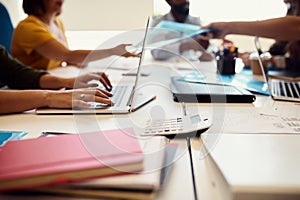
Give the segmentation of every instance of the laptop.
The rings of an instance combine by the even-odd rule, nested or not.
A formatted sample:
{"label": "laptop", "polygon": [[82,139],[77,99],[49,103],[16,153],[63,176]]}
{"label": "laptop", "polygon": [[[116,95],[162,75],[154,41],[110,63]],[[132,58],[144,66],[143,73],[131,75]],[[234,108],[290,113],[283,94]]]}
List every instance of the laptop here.
{"label": "laptop", "polygon": [[[285,77],[281,76],[269,76],[264,70],[264,68],[260,56],[258,56],[259,65],[262,71],[263,76],[267,84],[270,96],[275,100],[289,101],[296,102],[300,102],[300,80],[294,80],[289,76]],[[260,38],[256,37],[254,39],[255,47],[259,55],[262,52],[260,46],[259,39]]]}
{"label": "laptop", "polygon": [[131,111],[133,101],[136,87],[138,83],[138,80],[141,75],[141,71],[140,69],[144,58],[145,50],[145,45],[148,32],[149,18],[148,19],[141,48],[141,55],[139,59],[138,67],[134,82],[130,84],[121,84],[114,86],[111,92],[114,94],[112,98],[114,104],[113,106],[109,106],[105,104],[94,102],[87,102],[91,105],[89,109],[62,109],[44,108],[40,108],[36,109],[36,114],[123,114],[130,113]]}

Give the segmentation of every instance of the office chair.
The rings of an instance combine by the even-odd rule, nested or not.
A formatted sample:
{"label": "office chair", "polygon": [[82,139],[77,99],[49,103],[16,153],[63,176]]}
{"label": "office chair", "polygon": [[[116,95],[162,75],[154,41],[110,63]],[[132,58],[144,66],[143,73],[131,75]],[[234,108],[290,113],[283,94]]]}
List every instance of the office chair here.
{"label": "office chair", "polygon": [[6,49],[9,54],[11,54],[11,44],[13,32],[14,29],[12,24],[11,19],[7,10],[5,6],[0,2],[0,45],[3,45]]}

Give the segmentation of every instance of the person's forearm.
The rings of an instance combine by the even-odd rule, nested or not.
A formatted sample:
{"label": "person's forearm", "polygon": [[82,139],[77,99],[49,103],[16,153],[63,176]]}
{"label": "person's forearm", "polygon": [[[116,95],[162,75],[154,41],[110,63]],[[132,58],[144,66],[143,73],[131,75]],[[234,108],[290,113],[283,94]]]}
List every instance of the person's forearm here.
{"label": "person's forearm", "polygon": [[40,78],[40,87],[43,89],[52,89],[69,88],[73,88],[74,84],[74,78],[64,78],[55,76],[48,74],[44,75]]}
{"label": "person's forearm", "polygon": [[86,88],[88,89],[66,90],[62,91],[42,90],[0,90],[0,114],[17,113],[41,107],[58,108],[70,108],[74,107],[81,108],[89,108],[90,106],[88,102],[93,101],[110,105],[113,105],[112,101],[108,97],[112,95],[107,91],[96,88]]}
{"label": "person's forearm", "polygon": [[65,60],[66,62],[75,64],[79,66],[84,66],[90,62],[105,58],[117,54],[112,50],[114,49],[102,49],[100,50],[92,50],[94,51],[88,50],[75,50],[71,51],[62,58],[61,59],[61,60]]}
{"label": "person's forearm", "polygon": [[89,62],[94,61],[108,57],[113,55],[117,56],[132,57],[130,56],[137,57],[139,56],[135,53],[131,53],[126,50],[126,46],[130,45],[128,44],[121,44],[112,48],[105,49],[89,50],[77,50],[69,51],[65,59],[61,59],[66,61],[68,61],[67,62],[76,64],[79,66],[84,66]]}
{"label": "person's forearm", "polygon": [[35,49],[38,53],[49,59],[54,60],[64,61],[71,64],[82,67],[85,66],[88,62],[97,60],[105,58],[113,55],[120,56],[129,57],[134,56],[132,57],[137,57],[140,55],[132,53],[131,53],[126,50],[126,46],[128,46],[128,44],[121,44],[112,48],[105,49],[89,50],[70,50],[55,39],[53,39],[43,44]]}
{"label": "person's forearm", "polygon": [[264,20],[252,22],[229,22],[228,25],[228,30],[229,30],[231,34],[239,34],[256,36],[263,37],[272,38],[276,40],[300,40],[300,19],[299,17],[291,16],[286,16],[288,17],[283,17],[279,18]]}
{"label": "person's forearm", "polygon": [[78,67],[84,67],[90,62],[105,58],[106,58],[113,55],[118,55],[118,52],[114,52],[116,51],[113,49],[102,49],[100,50],[77,50],[69,51],[68,53],[62,54],[56,57],[55,59],[63,60],[72,65],[74,65]]}
{"label": "person's forearm", "polygon": [[73,64],[77,66],[83,66],[89,62],[92,61],[100,59],[113,55],[117,54],[119,52],[116,52],[116,48],[107,49],[95,50],[70,50],[63,45],[57,41],[53,39],[40,46],[36,48],[36,51],[43,56],[53,60],[58,60]]}
{"label": "person's forearm", "polygon": [[33,109],[40,107],[44,107],[47,106],[47,97],[49,92],[45,90],[1,90],[0,93],[0,114],[15,113],[17,113]]}

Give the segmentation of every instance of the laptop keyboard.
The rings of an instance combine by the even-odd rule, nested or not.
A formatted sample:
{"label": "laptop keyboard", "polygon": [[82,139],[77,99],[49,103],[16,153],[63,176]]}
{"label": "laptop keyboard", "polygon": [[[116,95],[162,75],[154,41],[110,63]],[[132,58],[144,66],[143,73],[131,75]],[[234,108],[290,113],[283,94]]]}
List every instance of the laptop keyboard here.
{"label": "laptop keyboard", "polygon": [[128,86],[124,85],[120,86],[114,86],[111,92],[114,95],[111,98],[111,99],[114,104],[114,106],[120,106],[123,99],[123,98]]}
{"label": "laptop keyboard", "polygon": [[280,80],[272,79],[272,93],[277,96],[280,96],[294,98],[300,98],[300,83],[298,82],[292,82]]}

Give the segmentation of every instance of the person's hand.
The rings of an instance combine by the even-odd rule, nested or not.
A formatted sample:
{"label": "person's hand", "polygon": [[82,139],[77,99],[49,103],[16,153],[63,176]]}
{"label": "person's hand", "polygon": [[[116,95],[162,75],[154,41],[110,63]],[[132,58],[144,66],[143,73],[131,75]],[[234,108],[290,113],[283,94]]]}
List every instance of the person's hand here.
{"label": "person's hand", "polygon": [[221,45],[225,47],[228,46],[232,46],[233,45],[234,47],[234,42],[230,40],[224,38],[222,41],[222,44]]}
{"label": "person's hand", "polygon": [[199,58],[200,61],[211,61],[215,59],[215,57],[213,53],[210,53],[205,51],[203,52],[202,52],[201,56]]}
{"label": "person's hand", "polygon": [[108,91],[111,91],[112,87],[111,83],[108,77],[105,73],[101,72],[92,72],[94,73],[89,73],[82,75],[79,76],[75,78],[71,78],[73,79],[73,87],[71,88],[82,88],[93,87],[97,86],[97,84],[91,83],[89,83],[90,81],[95,80],[100,81],[103,85]]}
{"label": "person's hand", "polygon": [[188,50],[190,50],[199,51],[204,52],[206,48],[207,49],[209,45],[209,41],[204,38],[204,40],[203,37],[199,35],[200,36],[198,36],[194,38],[190,38],[182,42],[181,43],[179,47],[179,52],[181,53]]}
{"label": "person's hand", "polygon": [[194,39],[188,39],[188,40],[181,43],[179,47],[179,52],[182,53],[185,51],[192,50],[197,51],[201,51],[203,48],[199,45],[198,41],[197,43]]}
{"label": "person's hand", "polygon": [[251,62],[250,61],[250,53],[246,52],[244,53],[240,53],[239,52],[238,57],[242,59],[243,62],[245,67],[250,67]]}
{"label": "person's hand", "polygon": [[140,57],[140,54],[138,53],[130,52],[126,50],[127,45],[128,46],[131,46],[131,44],[121,44],[113,48],[112,49],[114,55],[117,55],[125,57]]}
{"label": "person's hand", "polygon": [[207,39],[215,38],[220,39],[224,39],[224,37],[230,33],[230,23],[228,22],[214,22],[202,27],[204,29],[212,29],[216,30],[215,32],[211,32],[207,33],[205,37],[209,38]]}
{"label": "person's hand", "polygon": [[61,91],[49,91],[47,94],[46,99],[48,107],[53,108],[89,108],[90,106],[91,105],[87,102],[96,102],[105,104],[109,105],[113,105],[113,102],[108,98],[112,96],[112,94],[104,90],[102,90],[98,88],[86,88],[82,89],[78,89]]}
{"label": "person's hand", "polygon": [[205,49],[207,49],[210,43],[208,42],[210,41],[202,37],[202,35],[200,35],[195,38],[195,39],[199,45]]}

